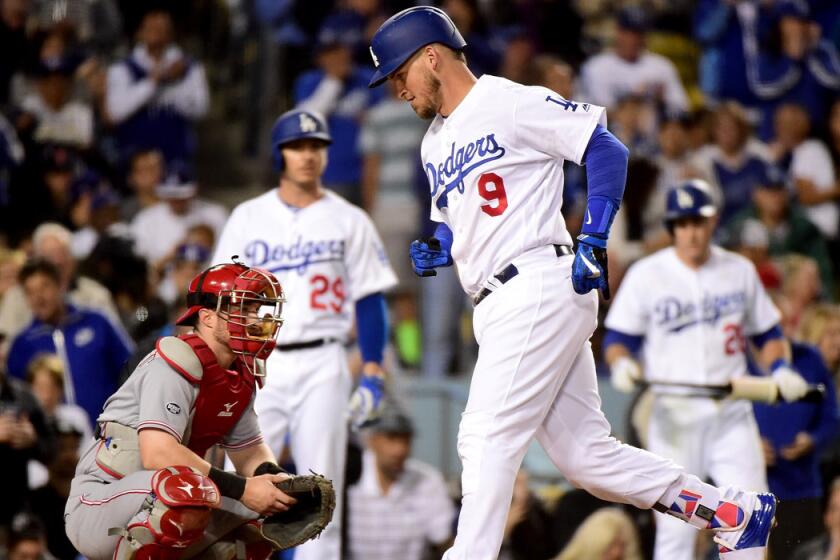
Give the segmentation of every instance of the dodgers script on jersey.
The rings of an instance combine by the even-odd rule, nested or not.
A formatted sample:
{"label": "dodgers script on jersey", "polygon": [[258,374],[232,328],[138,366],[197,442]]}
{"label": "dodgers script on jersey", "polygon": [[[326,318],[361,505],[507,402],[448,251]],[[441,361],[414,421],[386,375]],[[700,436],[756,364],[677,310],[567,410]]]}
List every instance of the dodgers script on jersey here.
{"label": "dodgers script on jersey", "polygon": [[321,338],[345,338],[352,327],[355,301],[376,292],[384,291],[396,285],[396,277],[389,264],[380,238],[368,216],[361,210],[329,190],[317,201],[302,209],[291,208],[280,200],[277,189],[272,189],[264,194],[241,204],[234,210],[217,245],[212,263],[229,262],[232,255],[238,255],[249,266],[264,268],[274,273],[283,287],[287,300],[283,310],[284,324],[279,332],[278,344],[306,341]]}
{"label": "dodgers script on jersey", "polygon": [[780,315],[763,288],[751,262],[741,256],[713,246],[709,260],[695,271],[680,261],[673,248],[666,248],[636,263],[627,273],[604,322],[608,328],[627,334],[644,336],[643,353],[644,376],[649,381],[725,384],[732,379],[746,374],[746,337],[766,332],[779,322]]}
{"label": "dodgers script on jersey", "polygon": [[502,78],[483,75],[449,117],[436,116],[424,137],[421,153],[432,195],[431,219],[448,225],[455,235],[452,253],[465,291],[472,295],[480,290],[483,282],[529,250],[553,244],[573,245],[561,213],[563,187],[563,164],[565,159],[580,164],[590,137],[599,121],[605,124],[605,112],[602,107],[566,100],[547,88],[521,85]]}

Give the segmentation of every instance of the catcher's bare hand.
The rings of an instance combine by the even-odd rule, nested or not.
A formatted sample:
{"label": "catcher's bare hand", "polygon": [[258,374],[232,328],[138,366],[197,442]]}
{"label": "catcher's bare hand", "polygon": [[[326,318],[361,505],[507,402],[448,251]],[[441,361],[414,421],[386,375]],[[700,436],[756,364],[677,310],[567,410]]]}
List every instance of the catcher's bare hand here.
{"label": "catcher's bare hand", "polygon": [[286,511],[298,501],[278,489],[275,485],[290,476],[284,473],[277,474],[266,474],[248,478],[246,484],[244,493],[240,501],[250,509],[262,515],[270,515],[274,513]]}

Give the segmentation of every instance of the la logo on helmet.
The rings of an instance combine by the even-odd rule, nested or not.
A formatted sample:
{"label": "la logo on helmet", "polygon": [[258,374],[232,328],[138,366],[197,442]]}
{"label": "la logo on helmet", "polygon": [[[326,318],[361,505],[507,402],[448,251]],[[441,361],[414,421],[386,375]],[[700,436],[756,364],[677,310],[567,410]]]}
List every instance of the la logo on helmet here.
{"label": "la logo on helmet", "polygon": [[677,203],[680,208],[690,208],[693,204],[693,199],[691,195],[686,191],[680,188],[677,192]]}
{"label": "la logo on helmet", "polygon": [[302,112],[299,117],[299,123],[301,131],[306,133],[311,132],[315,132],[318,130],[318,126],[317,122],[308,115]]}

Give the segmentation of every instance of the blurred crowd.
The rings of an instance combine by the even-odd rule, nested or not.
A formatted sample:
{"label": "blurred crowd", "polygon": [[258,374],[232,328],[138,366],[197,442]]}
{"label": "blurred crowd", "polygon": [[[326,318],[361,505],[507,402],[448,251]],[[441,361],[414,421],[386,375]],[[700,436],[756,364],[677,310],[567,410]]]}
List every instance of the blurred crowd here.
{"label": "blurred crowd", "polygon": [[[63,503],[78,455],[103,404],[159,336],[172,333],[190,279],[206,266],[231,204],[247,198],[234,189],[253,187],[254,175],[221,189],[209,187],[219,165],[212,148],[236,135],[236,151],[225,156],[266,172],[255,180],[261,190],[277,185],[269,173],[268,130],[275,116],[294,105],[326,114],[333,138],[323,183],[371,214],[401,283],[390,296],[392,370],[436,379],[471,370],[475,352],[470,333],[468,303],[451,268],[421,282],[412,273],[406,249],[412,239],[429,234],[427,180],[420,165],[419,146],[427,125],[392,91],[366,88],[373,68],[366,45],[383,19],[415,3],[408,0],[228,0],[159,3],[122,0],[0,0],[0,463],[7,475],[0,515],[0,534],[10,559],[77,557],[63,533]],[[467,40],[466,58],[475,75],[487,73],[551,89],[566,98],[608,107],[610,129],[631,151],[625,196],[610,242],[610,277],[615,292],[629,264],[671,242],[663,223],[666,191],[682,179],[703,178],[713,186],[720,216],[716,242],[749,258],[783,314],[786,336],[817,349],[814,367],[831,383],[840,371],[840,201],[840,2],[828,0],[440,0]],[[413,423],[397,410],[362,440],[355,485],[348,490],[347,557],[371,559],[420,558],[450,541],[455,506],[439,472],[410,458]],[[649,558],[652,526],[649,516],[611,508],[577,491],[537,497],[523,471],[512,505],[502,558],[581,560]],[[837,412],[811,407],[793,443],[775,442],[782,412],[755,408],[765,442],[770,488],[784,499],[817,499],[826,504],[824,520],[813,520],[811,535],[788,535],[784,559],[840,558],[840,443],[836,436]],[[567,163],[563,211],[572,234],[579,230],[586,199],[585,169]],[[791,468],[804,468],[807,483],[791,485]],[[219,126],[208,131],[200,122],[215,115]]]}

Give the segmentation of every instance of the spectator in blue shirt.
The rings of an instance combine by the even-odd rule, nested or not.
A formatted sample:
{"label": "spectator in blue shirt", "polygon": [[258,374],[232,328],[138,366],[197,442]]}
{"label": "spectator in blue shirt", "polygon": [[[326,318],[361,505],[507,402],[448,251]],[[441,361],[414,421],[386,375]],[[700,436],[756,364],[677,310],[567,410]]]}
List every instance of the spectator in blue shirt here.
{"label": "spectator in blue shirt", "polygon": [[814,25],[807,2],[799,0],[781,0],[773,5],[773,9],[760,11],[767,23],[762,26],[769,29],[766,39],[754,54],[747,56],[747,74],[752,89],[758,98],[763,101],[763,120],[759,129],[759,137],[769,138],[772,133],[772,116],[778,106],[785,103],[797,103],[804,106],[813,123],[823,123],[828,113],[830,102],[840,94],[840,55],[833,42],[820,38],[819,29]]}
{"label": "spectator in blue shirt", "polygon": [[720,213],[719,223],[720,227],[726,227],[735,215],[750,206],[753,190],[764,181],[769,155],[768,147],[757,140],[753,135],[752,127],[745,108],[736,102],[725,102],[716,109],[714,117],[714,144],[703,147],[695,153],[689,164],[699,176],[709,181],[718,191],[720,199],[719,209]]}
{"label": "spectator in blue shirt", "polygon": [[356,65],[353,61],[353,49],[352,36],[345,33],[343,29],[335,29],[329,20],[319,33],[317,59],[318,68],[302,74],[295,83],[294,94],[299,108],[320,113],[326,115],[333,141],[328,150],[328,163],[323,176],[323,181],[326,186],[356,204],[360,204],[362,158],[359,142],[361,123],[368,108],[383,99],[384,89],[369,89],[368,84],[374,69]]}
{"label": "spectator in blue shirt", "polygon": [[747,105],[756,104],[756,99],[749,86],[746,74],[743,70],[745,65],[745,37],[754,44],[755,28],[754,22],[748,17],[749,10],[754,8],[749,2],[739,3],[726,0],[699,0],[696,4],[693,21],[693,34],[702,48],[702,54],[699,65],[700,87],[710,99],[733,99]]}
{"label": "spectator in blue shirt", "polygon": [[108,117],[116,127],[116,135],[121,155],[126,157],[135,150],[154,148],[160,150],[167,162],[178,160],[190,162],[196,150],[193,122],[206,114],[209,104],[209,95],[207,82],[202,64],[185,53],[173,42],[174,33],[172,16],[164,10],[154,9],[145,15],[138,31],[138,43],[128,57],[112,65],[108,71],[105,102]]}
{"label": "spectator in blue shirt", "polygon": [[773,558],[790,558],[797,544],[818,535],[821,529],[820,518],[823,489],[819,468],[819,453],[837,434],[838,422],[837,402],[832,378],[819,352],[809,345],[792,342],[792,365],[811,384],[823,384],[826,388],[824,399],[817,403],[807,402],[781,403],[776,405],[754,404],[754,411],[764,447],[769,488],[781,500],[777,514],[778,526],[771,536],[770,545]]}
{"label": "spectator in blue shirt", "polygon": [[56,353],[65,361],[65,397],[68,402],[77,404],[85,410],[92,424],[101,411],[105,401],[117,388],[117,381],[121,367],[131,354],[134,344],[103,315],[97,311],[76,307],[66,302],[58,270],[53,264],[43,260],[33,260],[23,266],[19,274],[19,280],[34,316],[33,321],[13,341],[9,351],[7,368],[12,377],[24,379],[31,359],[42,353]]}

